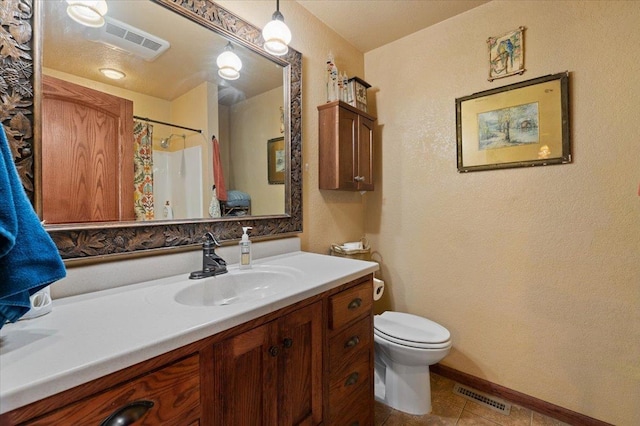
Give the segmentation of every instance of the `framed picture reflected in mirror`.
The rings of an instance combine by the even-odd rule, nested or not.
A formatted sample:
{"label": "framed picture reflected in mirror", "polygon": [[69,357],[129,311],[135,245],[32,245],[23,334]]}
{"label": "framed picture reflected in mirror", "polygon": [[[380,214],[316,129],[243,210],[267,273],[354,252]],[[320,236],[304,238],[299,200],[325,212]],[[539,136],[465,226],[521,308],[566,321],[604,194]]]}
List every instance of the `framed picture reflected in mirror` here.
{"label": "framed picture reflected in mirror", "polygon": [[267,146],[268,172],[268,184],[284,184],[286,164],[286,156],[284,141],[284,137],[277,137],[279,138],[270,139]]}

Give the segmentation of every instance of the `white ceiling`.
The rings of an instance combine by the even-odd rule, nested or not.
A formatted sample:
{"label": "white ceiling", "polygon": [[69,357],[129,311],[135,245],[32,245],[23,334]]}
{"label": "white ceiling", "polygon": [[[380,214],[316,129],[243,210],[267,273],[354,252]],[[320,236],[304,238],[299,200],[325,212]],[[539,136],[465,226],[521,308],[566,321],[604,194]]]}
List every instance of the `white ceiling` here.
{"label": "white ceiling", "polygon": [[356,48],[364,53],[462,13],[488,2],[490,0],[297,0],[297,2],[352,44]]}
{"label": "white ceiling", "polygon": [[[109,17],[118,19],[170,42],[172,47],[152,63],[87,40],[84,27],[71,21],[66,15],[66,2],[62,0],[46,0],[44,10],[43,63],[45,67],[77,75],[95,81],[99,81],[164,99],[171,100],[196,86],[205,80],[218,82],[223,103],[230,104],[281,85],[283,71],[259,55],[250,54],[238,45],[236,52],[243,60],[242,78],[233,82],[222,81],[216,75],[215,58],[227,43],[215,34],[185,19],[177,19],[174,13],[151,2],[136,0],[110,1]],[[490,0],[296,0],[305,8],[338,33],[363,53],[430,26],[485,3]],[[127,78],[116,83],[106,79],[98,71],[99,66],[115,68],[125,72]],[[258,65],[257,61],[267,63]]]}
{"label": "white ceiling", "polygon": [[[150,1],[132,0],[109,0],[108,16],[168,42],[171,47],[151,63],[139,57],[90,40],[95,39],[95,31],[74,22],[66,14],[66,2],[62,0],[47,0],[43,2],[43,67],[171,101],[206,81],[218,83],[220,102],[227,105],[281,86],[283,79],[282,67],[277,66],[269,60],[237,44],[234,51],[241,58],[243,65],[241,72],[242,78],[230,82],[217,77],[216,57],[226,48],[227,40],[217,34],[178,15],[174,12]],[[117,81],[109,80],[98,72],[99,67],[115,68],[125,73],[127,78]]]}

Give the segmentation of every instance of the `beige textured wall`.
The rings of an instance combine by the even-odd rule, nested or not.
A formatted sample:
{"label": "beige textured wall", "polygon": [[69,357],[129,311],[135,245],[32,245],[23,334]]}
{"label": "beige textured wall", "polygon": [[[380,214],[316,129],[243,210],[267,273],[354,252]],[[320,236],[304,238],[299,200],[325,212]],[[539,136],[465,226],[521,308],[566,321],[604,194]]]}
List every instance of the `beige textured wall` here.
{"label": "beige textured wall", "polygon": [[[283,89],[280,87],[260,94],[231,106],[230,123],[230,138],[224,141],[230,146],[230,156],[235,164],[229,182],[233,182],[233,186],[227,185],[227,189],[234,189],[246,192],[251,195],[251,214],[257,215],[283,214],[285,202],[284,185],[278,184],[269,184],[268,179],[267,144],[268,140],[283,136],[280,132],[280,118],[279,109],[282,105]],[[252,167],[242,167],[248,164]]]}
{"label": "beige textured wall", "polygon": [[[280,10],[293,35],[291,46],[303,54],[302,93],[302,118],[303,164],[309,164],[303,171],[303,221],[304,231],[301,235],[302,248],[307,251],[327,254],[331,243],[349,241],[361,238],[364,234],[364,199],[360,194],[340,191],[319,191],[318,186],[318,119],[317,106],[326,102],[326,93],[324,83],[324,73],[328,52],[332,51],[340,71],[345,71],[350,75],[364,76],[364,56],[309,13],[297,3],[292,1],[281,1]],[[275,8],[275,1],[236,1],[225,0],[215,2],[241,16],[249,22],[261,28],[270,20]]]}
{"label": "beige textured wall", "polygon": [[[454,347],[444,364],[532,396],[617,425],[640,425],[640,260],[639,136],[640,62],[640,3],[633,1],[495,1],[365,54],[366,80],[373,85],[379,137],[377,190],[367,200],[366,229],[368,238],[383,257],[382,273],[388,285],[386,307],[426,316],[446,326],[452,332]],[[566,70],[570,71],[571,130],[574,160],[573,164],[457,174],[456,164],[455,99],[480,91]],[[525,25],[525,75],[487,82],[486,37],[500,34]]]}

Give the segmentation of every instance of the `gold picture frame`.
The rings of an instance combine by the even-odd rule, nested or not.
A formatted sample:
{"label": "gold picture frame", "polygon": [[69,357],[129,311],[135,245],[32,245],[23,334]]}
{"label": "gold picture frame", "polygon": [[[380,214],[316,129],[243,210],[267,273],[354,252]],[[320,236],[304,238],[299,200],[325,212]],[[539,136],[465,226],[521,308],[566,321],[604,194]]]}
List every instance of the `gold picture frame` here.
{"label": "gold picture frame", "polygon": [[286,165],[286,157],[285,146],[283,137],[269,139],[267,147],[268,171],[268,184],[284,184]]}
{"label": "gold picture frame", "polygon": [[472,95],[456,99],[457,167],[459,172],[571,163],[572,162],[569,129],[568,81],[569,73],[563,72],[477,93]]}

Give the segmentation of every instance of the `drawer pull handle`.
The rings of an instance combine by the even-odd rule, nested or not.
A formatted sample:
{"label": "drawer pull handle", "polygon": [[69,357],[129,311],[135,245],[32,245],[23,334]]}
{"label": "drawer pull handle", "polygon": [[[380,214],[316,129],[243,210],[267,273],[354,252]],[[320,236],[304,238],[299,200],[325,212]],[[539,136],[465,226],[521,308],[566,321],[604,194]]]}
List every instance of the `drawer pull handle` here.
{"label": "drawer pull handle", "polygon": [[293,340],[290,338],[286,338],[283,340],[283,344],[284,348],[291,348],[293,344]]}
{"label": "drawer pull handle", "polygon": [[279,352],[279,347],[275,345],[273,346],[271,346],[268,351],[271,356],[274,357],[278,356]]}
{"label": "drawer pull handle", "polygon": [[350,310],[354,310],[360,308],[362,304],[362,299],[360,298],[355,298],[349,303],[348,308]]}
{"label": "drawer pull handle", "polygon": [[345,386],[349,386],[353,385],[357,383],[359,377],[359,373],[357,372],[353,372],[353,373],[349,375],[349,376],[345,382]]}
{"label": "drawer pull handle", "polygon": [[352,348],[359,344],[360,340],[358,336],[353,336],[344,344],[344,348],[346,349],[348,348]]}
{"label": "drawer pull handle", "polygon": [[100,426],[124,426],[131,425],[145,415],[148,410],[154,406],[153,401],[144,400],[132,402],[124,406],[113,413],[102,422]]}

